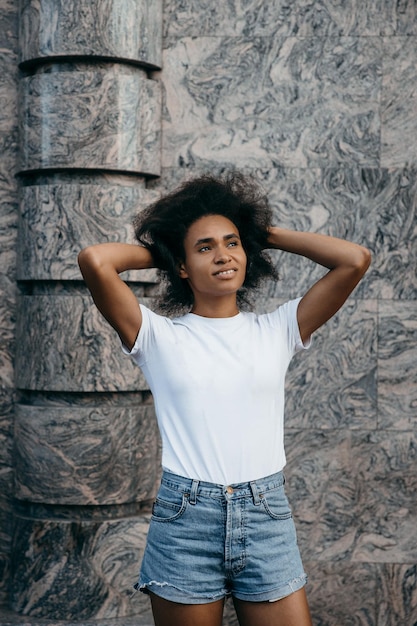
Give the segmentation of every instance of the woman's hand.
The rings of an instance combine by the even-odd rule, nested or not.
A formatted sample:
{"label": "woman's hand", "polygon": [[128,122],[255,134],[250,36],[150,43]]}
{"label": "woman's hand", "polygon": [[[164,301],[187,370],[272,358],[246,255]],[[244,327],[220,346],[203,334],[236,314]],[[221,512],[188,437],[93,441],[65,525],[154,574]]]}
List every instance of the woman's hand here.
{"label": "woman's hand", "polygon": [[369,250],[357,244],[333,237],[315,233],[298,232],[275,227],[271,227],[268,239],[269,248],[278,249],[303,256],[329,269],[328,273],[313,285],[303,297],[298,308],[297,316],[301,337],[304,342],[309,338],[311,334],[332,317],[343,304],[364,275],[370,265],[371,257]]}

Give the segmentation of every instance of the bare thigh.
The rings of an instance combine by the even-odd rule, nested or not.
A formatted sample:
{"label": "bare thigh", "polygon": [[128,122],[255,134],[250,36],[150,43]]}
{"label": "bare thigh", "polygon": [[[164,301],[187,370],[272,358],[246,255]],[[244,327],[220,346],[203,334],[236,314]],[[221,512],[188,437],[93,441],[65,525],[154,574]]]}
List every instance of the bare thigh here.
{"label": "bare thigh", "polygon": [[162,598],[152,593],[150,593],[153,614],[155,626],[221,626],[224,606],[224,600],[220,600],[212,603],[204,604],[191,605],[172,602]]}
{"label": "bare thigh", "polygon": [[240,626],[312,626],[311,618],[306,595],[304,587],[301,589],[282,599],[274,602],[249,602],[236,599],[233,599]]}

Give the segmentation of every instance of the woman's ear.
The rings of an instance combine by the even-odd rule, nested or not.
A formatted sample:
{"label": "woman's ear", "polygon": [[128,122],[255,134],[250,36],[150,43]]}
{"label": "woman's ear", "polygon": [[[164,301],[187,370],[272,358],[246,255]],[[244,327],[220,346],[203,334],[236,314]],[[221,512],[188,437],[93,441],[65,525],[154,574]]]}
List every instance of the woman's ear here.
{"label": "woman's ear", "polygon": [[185,266],[183,262],[180,262],[178,265],[178,273],[181,279],[186,279],[189,277],[187,272],[185,268]]}

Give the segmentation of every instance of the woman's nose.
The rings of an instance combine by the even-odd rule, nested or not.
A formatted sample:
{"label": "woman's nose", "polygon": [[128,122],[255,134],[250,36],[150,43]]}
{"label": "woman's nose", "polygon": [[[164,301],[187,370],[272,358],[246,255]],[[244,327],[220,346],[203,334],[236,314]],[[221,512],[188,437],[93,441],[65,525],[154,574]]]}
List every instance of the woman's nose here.
{"label": "woman's nose", "polygon": [[218,263],[224,263],[230,260],[230,256],[229,252],[227,248],[221,247],[222,248],[217,248],[215,258],[215,262]]}

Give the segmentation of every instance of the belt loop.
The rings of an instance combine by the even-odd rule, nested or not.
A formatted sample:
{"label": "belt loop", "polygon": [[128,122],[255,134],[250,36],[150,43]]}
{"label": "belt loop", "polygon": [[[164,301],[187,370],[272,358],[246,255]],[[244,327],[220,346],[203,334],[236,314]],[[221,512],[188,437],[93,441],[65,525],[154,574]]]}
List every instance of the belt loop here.
{"label": "belt loop", "polygon": [[251,483],[250,481],[250,486],[253,498],[254,505],[258,506],[261,502],[259,494],[258,487],[256,483],[256,481],[252,481]]}
{"label": "belt loop", "polygon": [[190,504],[195,505],[197,502],[197,492],[199,484],[199,480],[194,479],[192,482],[192,486],[191,486],[189,502]]}

